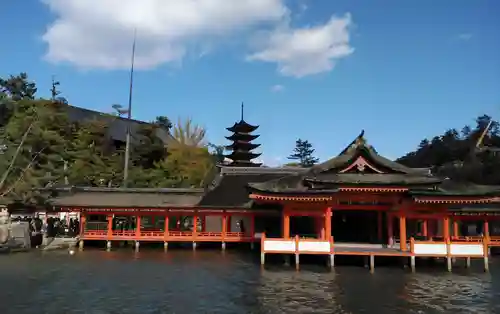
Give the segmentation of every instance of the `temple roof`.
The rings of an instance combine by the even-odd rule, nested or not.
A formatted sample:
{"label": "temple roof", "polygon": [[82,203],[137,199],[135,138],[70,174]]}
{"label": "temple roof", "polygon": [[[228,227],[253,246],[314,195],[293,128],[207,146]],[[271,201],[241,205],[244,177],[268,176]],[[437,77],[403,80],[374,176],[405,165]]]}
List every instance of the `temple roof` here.
{"label": "temple roof", "polygon": [[445,179],[442,183],[438,185],[433,189],[428,188],[426,189],[419,189],[415,188],[410,190],[410,194],[414,196],[495,196],[500,195],[500,186],[488,185],[480,185],[468,182],[459,182]]}
{"label": "temple roof", "polygon": [[474,185],[470,183],[459,183],[433,176],[428,169],[416,168],[410,168],[388,159],[378,154],[376,150],[366,142],[363,130],[339,155],[323,163],[313,166],[305,172],[260,183],[249,183],[250,191],[267,194],[315,194],[313,195],[336,193],[340,188],[353,187],[379,187],[404,188],[411,194],[415,196],[477,196],[500,195],[500,187]]}
{"label": "temple roof", "polygon": [[258,183],[289,176],[306,170],[302,168],[266,168],[262,167],[258,168],[254,167],[222,167],[221,172],[214,182],[212,187],[201,200],[198,205],[201,207],[215,207],[222,208],[226,207],[239,208],[246,208],[251,207],[252,203],[248,196],[248,184],[253,183]]}
{"label": "temple roof", "polygon": [[428,169],[417,169],[409,168],[379,155],[373,147],[367,143],[364,137],[364,132],[360,133],[339,155],[327,161],[309,168],[306,172],[297,175],[256,184],[249,184],[250,188],[261,192],[280,193],[330,193],[342,186],[356,185],[385,186],[401,186],[432,187],[443,180],[431,175]]}
{"label": "temple roof", "polygon": [[134,188],[105,188],[83,187],[72,187],[68,188],[51,188],[50,190],[56,193],[56,197],[51,200],[52,205],[62,207],[99,207],[122,208],[164,208],[187,207],[195,206],[202,197],[204,193],[204,189],[164,189]]}
{"label": "temple roof", "polygon": [[370,145],[369,145],[364,137],[364,129],[349,145],[345,147],[339,155],[311,168],[312,173],[317,174],[339,170],[341,170],[351,164],[358,157],[364,157],[367,161],[371,161],[372,165],[381,170],[385,173],[389,172],[412,175],[425,176],[429,174],[428,169],[416,168],[410,168],[396,162],[388,159],[378,154],[376,150]]}

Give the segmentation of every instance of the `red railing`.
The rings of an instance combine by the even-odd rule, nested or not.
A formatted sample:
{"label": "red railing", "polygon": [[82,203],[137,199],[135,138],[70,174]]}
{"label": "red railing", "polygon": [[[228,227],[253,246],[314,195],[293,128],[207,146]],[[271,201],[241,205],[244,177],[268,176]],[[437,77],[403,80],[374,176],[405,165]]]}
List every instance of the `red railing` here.
{"label": "red railing", "polygon": [[82,236],[83,239],[110,240],[116,239],[125,240],[140,240],[177,241],[222,241],[220,242],[229,241],[249,241],[253,240],[253,236],[240,232],[227,232],[224,234],[221,232],[203,232],[181,231],[169,231],[165,232],[160,230],[144,230],[146,231],[141,230],[138,235],[137,231],[131,230],[119,231],[121,230],[113,230],[109,236],[108,230],[85,230]]}

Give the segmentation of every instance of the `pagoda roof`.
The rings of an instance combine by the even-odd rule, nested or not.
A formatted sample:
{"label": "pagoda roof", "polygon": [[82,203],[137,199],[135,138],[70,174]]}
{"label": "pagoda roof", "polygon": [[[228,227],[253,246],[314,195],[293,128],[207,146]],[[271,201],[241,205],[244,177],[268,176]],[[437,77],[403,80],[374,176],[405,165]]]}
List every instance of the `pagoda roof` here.
{"label": "pagoda roof", "polygon": [[256,135],[244,133],[235,133],[230,136],[226,136],[225,138],[231,141],[244,141],[249,142],[254,140],[258,138],[261,135]]}
{"label": "pagoda roof", "polygon": [[305,172],[264,182],[249,184],[250,191],[260,194],[275,194],[300,195],[309,194],[313,195],[334,193],[346,188],[358,187],[363,188],[381,188],[408,193],[416,197],[449,196],[479,196],[500,195],[500,188],[488,186],[480,186],[469,183],[461,184],[437,177],[432,175],[428,169],[416,168],[410,168],[388,159],[378,154],[376,150],[366,142],[363,130],[339,155],[327,161],[309,168]]}
{"label": "pagoda roof", "polygon": [[225,145],[226,149],[237,150],[242,150],[244,149],[249,151],[259,147],[262,145],[260,144],[254,144],[247,141],[236,141],[231,144],[226,146]]}
{"label": "pagoda roof", "polygon": [[255,126],[248,123],[242,119],[238,122],[234,123],[234,124],[232,127],[226,128],[228,131],[236,133],[250,133],[256,130],[260,126]]}
{"label": "pagoda roof", "polygon": [[237,161],[249,161],[258,157],[262,154],[260,153],[254,153],[247,151],[240,150],[236,150],[224,156],[236,162]]}

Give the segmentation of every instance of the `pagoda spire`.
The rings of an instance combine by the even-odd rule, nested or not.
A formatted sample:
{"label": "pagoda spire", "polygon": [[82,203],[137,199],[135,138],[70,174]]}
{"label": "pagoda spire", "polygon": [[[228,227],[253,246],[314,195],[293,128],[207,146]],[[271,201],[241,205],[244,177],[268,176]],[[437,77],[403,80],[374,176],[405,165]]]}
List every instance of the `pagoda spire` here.
{"label": "pagoda spire", "polygon": [[241,121],[244,121],[244,102],[242,102],[241,105]]}
{"label": "pagoda spire", "polygon": [[233,166],[260,167],[261,163],[253,163],[252,160],[260,156],[260,153],[254,153],[251,151],[260,146],[259,144],[250,143],[255,139],[259,137],[259,135],[250,134],[254,131],[257,130],[259,126],[251,125],[244,121],[244,104],[242,101],[241,106],[241,120],[230,127],[226,129],[234,134],[225,138],[233,142],[225,147],[232,152],[224,157],[231,159],[233,161],[228,165]]}

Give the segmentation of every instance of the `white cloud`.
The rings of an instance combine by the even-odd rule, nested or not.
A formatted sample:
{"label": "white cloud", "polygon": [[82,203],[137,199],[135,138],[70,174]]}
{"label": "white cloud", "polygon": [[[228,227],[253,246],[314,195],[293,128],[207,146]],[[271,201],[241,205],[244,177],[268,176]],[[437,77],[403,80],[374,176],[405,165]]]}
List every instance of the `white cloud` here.
{"label": "white cloud", "polygon": [[285,4],[288,0],[239,0],[235,1],[221,0],[41,0],[49,7],[57,18],[49,25],[42,39],[49,45],[45,58],[53,63],[68,63],[82,68],[125,69],[130,66],[130,52],[133,33],[136,27],[138,34],[138,42],[136,56],[136,66],[143,69],[152,68],[162,64],[181,62],[186,55],[193,52],[197,56],[212,52],[225,40],[236,38],[243,39],[257,31],[277,29],[266,33],[268,35],[259,42],[258,50],[252,53],[249,59],[278,63],[280,72],[285,75],[301,76],[331,70],[336,60],[351,53],[352,49],[349,45],[348,27],[351,21],[349,14],[342,18],[333,18],[326,24],[314,28],[294,29],[289,26],[291,11]]}
{"label": "white cloud", "polygon": [[470,33],[461,33],[463,34],[459,34],[457,38],[460,40],[467,41],[471,39],[473,35]]}
{"label": "white cloud", "polygon": [[287,76],[304,77],[303,76],[325,72],[332,70],[337,60],[348,56],[353,53],[354,49],[349,45],[349,27],[351,24],[351,18],[348,13],[343,17],[332,17],[328,23],[319,26],[296,29],[292,29],[287,25],[274,31],[264,39],[261,50],[249,56],[248,60],[252,61],[254,60],[278,63],[278,68],[280,73]]}
{"label": "white cloud", "polygon": [[284,162],[284,158],[276,156],[271,157],[262,157],[262,156],[259,158],[257,158],[252,161],[256,163],[261,163],[265,166],[270,167],[278,167],[282,166]]}
{"label": "white cloud", "polygon": [[271,91],[276,93],[283,92],[285,89],[286,88],[282,85],[278,84],[271,86]]}

